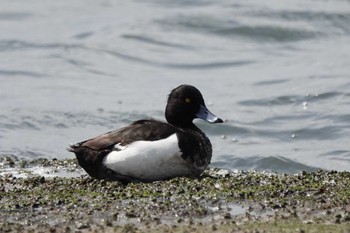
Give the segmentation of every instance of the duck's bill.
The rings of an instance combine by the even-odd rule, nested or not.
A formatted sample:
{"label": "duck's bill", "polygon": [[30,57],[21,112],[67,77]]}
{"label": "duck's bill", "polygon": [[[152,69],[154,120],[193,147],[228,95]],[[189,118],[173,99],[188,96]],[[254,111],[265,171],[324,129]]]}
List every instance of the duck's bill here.
{"label": "duck's bill", "polygon": [[223,121],[222,119],[216,116],[210,112],[206,106],[202,105],[201,104],[199,112],[195,115],[199,118],[202,119],[211,123],[222,123]]}

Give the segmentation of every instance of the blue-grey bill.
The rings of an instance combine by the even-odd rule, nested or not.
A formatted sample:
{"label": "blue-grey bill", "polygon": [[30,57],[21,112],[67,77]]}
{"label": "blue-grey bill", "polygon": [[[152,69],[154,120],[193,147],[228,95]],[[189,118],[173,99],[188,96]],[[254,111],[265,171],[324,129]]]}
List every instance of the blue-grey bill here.
{"label": "blue-grey bill", "polygon": [[223,121],[223,120],[211,113],[206,106],[202,105],[201,104],[199,112],[195,115],[199,118],[202,119],[211,123],[222,123]]}

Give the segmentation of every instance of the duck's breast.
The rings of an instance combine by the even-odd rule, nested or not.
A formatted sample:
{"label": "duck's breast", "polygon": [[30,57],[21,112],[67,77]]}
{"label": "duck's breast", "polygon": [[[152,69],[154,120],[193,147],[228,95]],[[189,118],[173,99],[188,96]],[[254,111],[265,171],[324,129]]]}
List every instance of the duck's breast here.
{"label": "duck's breast", "polygon": [[179,147],[177,135],[175,133],[166,138],[155,141],[137,141],[125,146],[115,145],[115,149],[106,156],[103,162],[106,167],[123,175],[146,180],[155,180],[171,178],[173,177],[190,175],[191,171],[190,167],[185,160],[181,157],[182,153]]}

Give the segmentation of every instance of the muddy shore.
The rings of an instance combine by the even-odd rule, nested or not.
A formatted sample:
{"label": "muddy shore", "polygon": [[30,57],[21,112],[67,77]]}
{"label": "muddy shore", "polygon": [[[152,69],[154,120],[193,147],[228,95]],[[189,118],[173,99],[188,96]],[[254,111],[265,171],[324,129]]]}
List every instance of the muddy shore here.
{"label": "muddy shore", "polygon": [[[54,160],[20,161],[6,157],[1,159],[0,168],[0,232],[151,232],[220,232],[350,232],[350,172],[320,171],[310,173],[304,172],[292,175],[246,171],[238,171],[234,172],[212,168],[207,170],[200,179],[178,178],[166,181],[150,183],[135,183],[124,185],[118,182],[109,182],[88,178],[74,160]],[[38,174],[41,168],[44,172]]]}

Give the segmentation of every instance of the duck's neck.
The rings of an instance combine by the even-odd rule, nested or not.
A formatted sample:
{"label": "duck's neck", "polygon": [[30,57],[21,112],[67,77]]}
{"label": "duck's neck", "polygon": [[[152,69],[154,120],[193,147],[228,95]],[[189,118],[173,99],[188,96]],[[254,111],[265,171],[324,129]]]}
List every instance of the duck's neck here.
{"label": "duck's neck", "polygon": [[198,132],[202,132],[201,131],[193,122],[188,122],[190,123],[186,123],[178,124],[180,123],[174,124],[171,125],[175,125],[173,126],[178,127],[184,129],[190,129]]}

